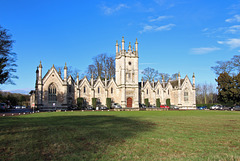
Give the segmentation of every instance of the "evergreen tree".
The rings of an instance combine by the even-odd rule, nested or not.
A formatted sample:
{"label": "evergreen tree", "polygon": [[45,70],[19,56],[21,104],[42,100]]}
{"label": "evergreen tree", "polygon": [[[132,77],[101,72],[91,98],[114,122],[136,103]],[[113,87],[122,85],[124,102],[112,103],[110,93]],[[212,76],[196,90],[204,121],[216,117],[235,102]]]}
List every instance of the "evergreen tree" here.
{"label": "evergreen tree", "polygon": [[229,76],[230,75],[226,72],[223,73],[222,72],[216,80],[218,84],[218,101],[222,103],[223,104],[233,105],[235,102],[235,100],[234,100],[236,92],[235,87],[235,83],[233,77]]}
{"label": "evergreen tree", "polygon": [[16,55],[13,51],[12,53],[12,46],[14,41],[12,40],[11,39],[11,35],[8,34],[6,29],[3,29],[0,25],[0,84],[9,83],[14,84],[12,80],[12,78],[16,78],[18,77],[12,74],[17,71],[16,70],[15,68],[16,66],[15,62],[16,60]]}
{"label": "evergreen tree", "polygon": [[234,97],[235,95],[234,101],[235,99],[235,104],[240,105],[240,73],[239,71],[238,75],[234,76],[235,86],[235,94]]}

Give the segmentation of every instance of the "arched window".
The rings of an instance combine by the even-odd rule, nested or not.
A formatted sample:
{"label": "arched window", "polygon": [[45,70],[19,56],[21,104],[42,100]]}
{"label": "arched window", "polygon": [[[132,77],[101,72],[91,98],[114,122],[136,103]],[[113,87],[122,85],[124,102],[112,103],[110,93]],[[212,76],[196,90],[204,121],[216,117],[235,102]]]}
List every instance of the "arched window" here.
{"label": "arched window", "polygon": [[184,93],[184,101],[187,102],[188,100],[188,92],[186,90]]}
{"label": "arched window", "polygon": [[98,93],[100,93],[100,88],[98,86]]}
{"label": "arched window", "polygon": [[86,93],[86,89],[84,85],[84,89],[83,92]]}
{"label": "arched window", "polygon": [[159,88],[157,91],[157,94],[159,94]]}
{"label": "arched window", "polygon": [[148,95],[148,88],[146,92]]}
{"label": "arched window", "polygon": [[56,87],[52,84],[51,84],[48,89],[48,101],[51,102],[56,102],[57,100],[56,91]]}
{"label": "arched window", "polygon": [[113,94],[113,88],[111,88],[111,94]]}

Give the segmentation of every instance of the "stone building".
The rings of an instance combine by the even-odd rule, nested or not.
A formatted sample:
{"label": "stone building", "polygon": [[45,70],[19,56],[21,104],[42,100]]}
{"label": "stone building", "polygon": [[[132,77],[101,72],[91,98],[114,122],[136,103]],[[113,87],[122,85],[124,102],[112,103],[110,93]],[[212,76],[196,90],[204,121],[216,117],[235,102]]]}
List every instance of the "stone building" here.
{"label": "stone building", "polygon": [[184,79],[180,79],[180,73],[177,80],[165,82],[164,80],[155,82],[155,80],[143,82],[144,81],[138,82],[139,73],[138,64],[139,55],[138,54],[138,44],[137,39],[132,48],[130,41],[128,48],[125,50],[125,43],[124,38],[122,38],[121,45],[116,42],[115,72],[115,78],[101,80],[100,77],[96,79],[93,79],[93,75],[89,81],[86,76],[82,79],[79,79],[79,75],[75,81],[70,74],[67,78],[67,66],[65,63],[63,80],[60,72],[55,69],[54,64],[43,77],[42,72],[42,66],[41,61],[36,72],[36,77],[35,90],[31,91],[31,105],[43,109],[56,108],[65,109],[74,106],[77,102],[77,98],[83,98],[86,104],[92,105],[92,98],[96,98],[99,104],[106,105],[106,99],[111,98],[112,103],[118,103],[124,108],[139,108],[139,104],[144,104],[144,100],[147,98],[151,105],[156,105],[156,99],[160,99],[161,104],[166,104],[166,99],[170,99],[172,105],[176,105],[180,107],[187,107],[196,108],[195,91],[195,77],[193,74],[193,82],[192,84],[187,75]]}

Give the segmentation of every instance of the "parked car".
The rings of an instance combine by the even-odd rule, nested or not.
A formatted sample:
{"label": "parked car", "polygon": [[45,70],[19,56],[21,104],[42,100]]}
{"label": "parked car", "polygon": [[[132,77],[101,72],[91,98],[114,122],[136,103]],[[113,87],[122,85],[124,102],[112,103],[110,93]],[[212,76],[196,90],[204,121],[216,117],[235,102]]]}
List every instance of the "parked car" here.
{"label": "parked car", "polygon": [[174,105],[172,105],[171,104],[170,109],[179,110],[179,107]]}
{"label": "parked car", "polygon": [[21,109],[23,107],[19,105],[18,105],[14,107],[16,108],[14,109]]}
{"label": "parked car", "polygon": [[232,107],[228,106],[223,106],[222,109],[225,110],[232,110]]}
{"label": "parked car", "polygon": [[7,104],[5,103],[0,103],[0,110],[3,111],[7,111]]}
{"label": "parked car", "polygon": [[223,108],[223,106],[221,105],[214,105],[210,107],[210,110],[222,110]]}
{"label": "parked car", "polygon": [[203,110],[207,109],[207,106],[201,106],[196,108],[199,110]]}
{"label": "parked car", "polygon": [[238,111],[240,111],[240,106],[236,105],[238,106],[234,106],[233,109],[233,110]]}
{"label": "parked car", "polygon": [[98,110],[106,110],[107,108],[107,107],[103,105],[96,106],[98,107]]}
{"label": "parked car", "polygon": [[86,109],[87,110],[93,110],[93,107],[90,105],[88,105]]}
{"label": "parked car", "polygon": [[117,103],[113,103],[112,106],[112,108],[122,108],[121,105],[120,105]]}
{"label": "parked car", "polygon": [[156,108],[156,106],[152,105],[150,105],[149,108]]}
{"label": "parked car", "polygon": [[160,109],[161,108],[169,109],[169,106],[164,105],[160,105]]}
{"label": "parked car", "polygon": [[142,108],[146,108],[146,105],[144,104],[139,103],[139,107]]}

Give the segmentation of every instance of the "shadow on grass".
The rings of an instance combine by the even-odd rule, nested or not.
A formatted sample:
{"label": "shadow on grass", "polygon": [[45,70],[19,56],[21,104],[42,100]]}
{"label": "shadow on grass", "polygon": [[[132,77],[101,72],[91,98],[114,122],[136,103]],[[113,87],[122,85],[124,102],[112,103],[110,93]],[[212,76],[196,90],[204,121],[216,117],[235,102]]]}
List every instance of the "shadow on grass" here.
{"label": "shadow on grass", "polygon": [[112,116],[101,116],[90,115],[86,116],[65,116],[43,117],[33,117],[29,118],[25,117],[13,117],[1,120],[0,125],[0,139],[1,143],[0,147],[0,151],[3,160],[81,160],[105,159],[109,152],[111,153],[111,149],[119,146],[123,146],[127,139],[130,139],[136,137],[142,132],[151,131],[155,125],[151,122],[138,120],[131,118]]}

